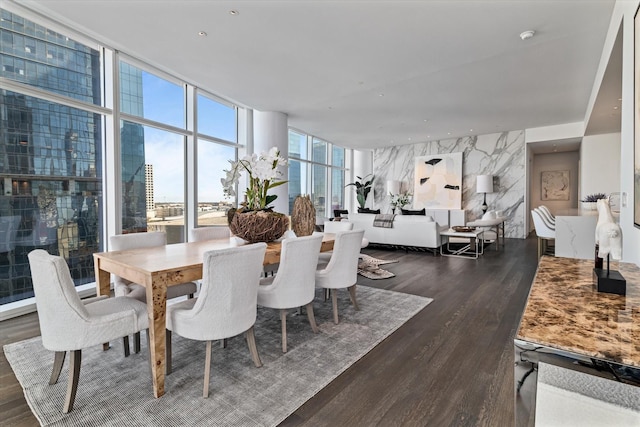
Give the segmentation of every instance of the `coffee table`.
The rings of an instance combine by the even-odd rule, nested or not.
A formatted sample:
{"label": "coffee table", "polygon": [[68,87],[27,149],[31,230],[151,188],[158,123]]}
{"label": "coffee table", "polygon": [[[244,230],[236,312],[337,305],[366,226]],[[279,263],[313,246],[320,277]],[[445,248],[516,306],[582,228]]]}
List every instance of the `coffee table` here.
{"label": "coffee table", "polygon": [[[440,254],[444,256],[476,259],[484,253],[484,241],[483,237],[484,231],[483,229],[477,229],[470,231],[456,231],[451,229],[440,232],[440,236],[446,238],[446,254],[444,251],[445,241],[440,247]],[[469,243],[459,249],[451,249],[450,245],[451,241],[451,238],[457,238],[468,239]]]}

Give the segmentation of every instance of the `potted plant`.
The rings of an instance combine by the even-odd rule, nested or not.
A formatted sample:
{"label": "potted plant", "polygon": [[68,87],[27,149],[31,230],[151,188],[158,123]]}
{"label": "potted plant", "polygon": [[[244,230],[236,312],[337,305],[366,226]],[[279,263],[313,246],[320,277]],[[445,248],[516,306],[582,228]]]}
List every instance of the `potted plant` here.
{"label": "potted plant", "polygon": [[269,204],[276,199],[278,195],[269,195],[267,191],[288,181],[279,179],[284,174],[277,167],[287,165],[287,160],[281,157],[278,149],[274,147],[266,153],[248,155],[237,161],[229,161],[232,167],[226,171],[226,177],[221,179],[222,186],[226,197],[234,196],[236,186],[243,171],[248,172],[248,183],[245,193],[245,201],[241,203],[242,207],[236,211],[231,209],[228,215],[229,226],[232,233],[251,243],[272,241],[282,236],[288,228],[289,222],[287,216],[281,213],[273,212]]}
{"label": "potted plant", "polygon": [[597,202],[599,199],[603,199],[607,198],[607,195],[603,193],[596,193],[588,195],[583,199],[581,200],[583,209],[588,210],[595,210],[596,208]]}
{"label": "potted plant", "polygon": [[392,211],[394,214],[397,207],[401,210],[410,203],[410,199],[412,195],[411,193],[405,191],[405,192],[399,194],[395,194],[390,193],[391,201]]}
{"label": "potted plant", "polygon": [[356,176],[358,180],[355,182],[347,184],[345,187],[350,186],[355,186],[356,190],[357,200],[359,207],[358,212],[365,210],[365,206],[367,197],[371,190],[373,181],[375,175],[369,174],[364,177]]}

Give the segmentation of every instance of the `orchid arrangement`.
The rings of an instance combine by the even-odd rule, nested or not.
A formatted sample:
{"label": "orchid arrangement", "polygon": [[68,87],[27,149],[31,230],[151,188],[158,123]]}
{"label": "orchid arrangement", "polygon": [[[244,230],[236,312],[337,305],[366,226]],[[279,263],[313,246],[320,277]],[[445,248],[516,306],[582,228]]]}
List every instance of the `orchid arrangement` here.
{"label": "orchid arrangement", "polygon": [[412,196],[412,194],[408,192],[404,192],[399,194],[395,194],[395,195],[390,193],[391,201],[391,205],[393,209],[397,208],[398,207],[401,209],[410,203],[410,199]]}
{"label": "orchid arrangement", "polygon": [[237,161],[229,160],[231,166],[229,170],[224,170],[226,177],[221,179],[224,193],[226,197],[231,197],[236,195],[235,189],[238,183],[241,173],[245,170],[248,174],[248,183],[245,193],[245,201],[243,204],[247,210],[254,211],[266,209],[277,197],[277,195],[268,195],[268,190],[288,182],[280,178],[285,174],[277,168],[287,165],[287,160],[280,156],[280,153],[277,147],[272,147],[267,153],[263,152],[259,154],[248,155]]}

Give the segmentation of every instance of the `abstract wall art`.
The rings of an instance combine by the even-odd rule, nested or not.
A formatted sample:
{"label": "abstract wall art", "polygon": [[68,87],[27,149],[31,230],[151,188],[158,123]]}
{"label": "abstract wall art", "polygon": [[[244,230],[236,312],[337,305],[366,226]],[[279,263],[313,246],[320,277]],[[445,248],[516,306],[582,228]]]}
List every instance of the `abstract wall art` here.
{"label": "abstract wall art", "polygon": [[461,209],[462,199],[462,152],[423,156],[415,157],[414,191],[413,200],[413,209],[429,208],[432,209]]}
{"label": "abstract wall art", "polygon": [[569,170],[564,170],[560,171],[541,171],[541,200],[546,201],[568,201],[570,198],[570,191]]}

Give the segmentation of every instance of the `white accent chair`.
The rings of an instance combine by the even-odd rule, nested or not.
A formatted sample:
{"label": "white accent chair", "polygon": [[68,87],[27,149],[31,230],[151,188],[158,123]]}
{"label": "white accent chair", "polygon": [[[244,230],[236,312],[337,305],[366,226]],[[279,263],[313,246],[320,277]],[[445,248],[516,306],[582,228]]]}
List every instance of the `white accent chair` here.
{"label": "white accent chair", "polygon": [[230,230],[228,226],[212,226],[210,227],[202,227],[191,229],[189,233],[189,241],[192,242],[221,239],[229,239],[231,235]]}
{"label": "white accent chair", "polygon": [[171,337],[173,332],[187,339],[206,341],[206,356],[204,376],[203,397],[208,397],[211,359],[211,345],[213,340],[223,340],[246,332],[246,338],[255,366],[262,366],[257,350],[253,328],[257,314],[257,298],[259,281],[267,245],[263,242],[233,248],[209,251],[204,254],[203,267],[203,285],[198,297],[167,306],[166,365],[167,374],[171,373],[172,368],[171,355]]}
{"label": "white accent chair", "polygon": [[45,250],[37,249],[28,254],[43,345],[48,350],[55,352],[54,364],[49,384],[55,384],[59,377],[67,350],[71,353],[67,390],[63,413],[72,411],[77,389],[80,371],[82,349],[106,343],[112,340],[148,329],[148,318],[146,304],[131,298],[119,297],[114,298],[100,297],[82,301],[75,288],[67,264],[62,257],[49,255]]}
{"label": "white accent chair", "polygon": [[320,263],[316,272],[316,287],[330,289],[333,307],[333,319],[335,324],[339,323],[337,300],[337,289],[344,288],[348,288],[351,301],[355,309],[359,310],[356,299],[356,289],[358,261],[364,230],[354,230],[350,231],[337,232],[332,255],[327,265]]}
{"label": "white accent chair", "polygon": [[312,331],[317,334],[317,328],[314,316],[312,302],[315,295],[315,273],[322,242],[322,234],[314,235],[282,240],[282,244],[280,265],[276,276],[262,279],[258,291],[258,305],[279,310],[282,328],[282,352],[287,353],[286,317],[288,309],[305,306]]}
{"label": "white accent chair", "polygon": [[543,215],[537,208],[536,208],[531,211],[532,219],[533,217],[535,231],[538,239],[538,258],[547,253],[548,249],[548,242],[554,240],[555,240],[555,227],[553,227],[545,221]]}
{"label": "white accent chair", "polygon": [[[134,233],[110,236],[110,250],[116,251],[156,247],[166,245],[166,233],[162,232],[145,232],[141,233]],[[144,286],[130,281],[113,274],[114,282],[114,292],[116,297],[121,296],[130,297],[142,302],[146,303],[146,290]],[[167,287],[167,300],[185,295],[192,299],[198,288],[196,282],[188,282],[186,283]],[[138,353],[140,350],[140,333],[134,334],[134,352]],[[129,339],[126,335],[123,339],[125,357],[130,354],[129,343]]]}

